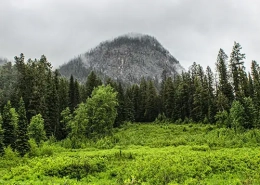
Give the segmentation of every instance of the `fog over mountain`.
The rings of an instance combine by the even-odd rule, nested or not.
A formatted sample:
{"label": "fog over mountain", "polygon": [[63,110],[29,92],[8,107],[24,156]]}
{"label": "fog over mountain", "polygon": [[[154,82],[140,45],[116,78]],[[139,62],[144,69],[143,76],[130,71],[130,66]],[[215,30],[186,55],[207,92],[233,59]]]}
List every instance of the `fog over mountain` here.
{"label": "fog over mountain", "polygon": [[120,36],[112,40],[105,41],[101,43],[93,49],[71,60],[66,64],[62,65],[59,70],[61,74],[67,77],[72,75],[80,81],[85,81],[87,76],[91,71],[95,71],[102,80],[104,80],[109,77],[113,80],[131,84],[135,83],[139,83],[142,77],[146,79],[152,79],[158,82],[162,81],[162,76],[173,76],[180,73],[184,68],[180,65],[179,61],[170,54],[154,37],[137,33],[132,33]]}

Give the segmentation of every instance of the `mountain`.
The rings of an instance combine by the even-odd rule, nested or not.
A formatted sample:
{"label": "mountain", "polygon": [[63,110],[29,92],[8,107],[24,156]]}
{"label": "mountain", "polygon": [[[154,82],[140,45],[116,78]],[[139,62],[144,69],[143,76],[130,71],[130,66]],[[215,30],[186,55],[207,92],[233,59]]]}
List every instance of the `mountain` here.
{"label": "mountain", "polygon": [[184,69],[174,57],[152,36],[140,34],[128,34],[116,38],[112,40],[103,42],[93,49],[71,60],[66,64],[62,65],[59,69],[60,73],[68,78],[71,74],[80,81],[84,81],[88,75],[92,70],[96,72],[99,77],[103,80],[109,77],[116,81],[121,81],[128,84],[139,83],[142,77],[146,79],[152,79],[158,82],[162,81],[162,75],[171,76],[181,73]]}

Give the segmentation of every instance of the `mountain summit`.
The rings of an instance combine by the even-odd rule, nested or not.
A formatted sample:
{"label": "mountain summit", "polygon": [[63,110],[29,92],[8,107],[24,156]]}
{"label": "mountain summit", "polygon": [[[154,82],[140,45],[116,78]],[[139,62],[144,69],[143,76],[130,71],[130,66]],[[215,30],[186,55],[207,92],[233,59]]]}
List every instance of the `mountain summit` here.
{"label": "mountain summit", "polygon": [[140,34],[130,33],[116,38],[110,41],[103,42],[93,49],[77,57],[60,67],[59,71],[63,75],[68,77],[72,75],[81,81],[85,80],[87,76],[91,71],[95,71],[102,79],[109,77],[114,80],[129,84],[139,83],[142,77],[160,82],[162,78],[162,75],[173,76],[182,72],[184,69],[174,57],[152,36]]}

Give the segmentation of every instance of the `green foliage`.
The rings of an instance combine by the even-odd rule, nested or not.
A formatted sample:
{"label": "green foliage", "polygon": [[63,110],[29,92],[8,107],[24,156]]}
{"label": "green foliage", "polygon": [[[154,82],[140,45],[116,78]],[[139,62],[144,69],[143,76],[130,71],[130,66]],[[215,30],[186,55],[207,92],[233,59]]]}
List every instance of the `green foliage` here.
{"label": "green foliage", "polygon": [[215,117],[217,125],[226,127],[231,128],[231,121],[229,119],[229,115],[227,111],[226,110],[222,111],[217,112],[216,116],[215,114]]}
{"label": "green foliage", "polygon": [[57,89],[57,78],[56,81],[52,74],[50,70],[47,77],[47,88],[46,101],[45,99],[46,104],[46,108],[45,117],[44,116],[45,121],[44,124],[47,137],[56,136],[54,137],[61,138],[62,133],[60,133],[61,131],[59,121],[59,116],[60,112],[59,107],[59,99]]}
{"label": "green foliage", "polygon": [[259,154],[260,132],[257,128],[241,133],[236,132],[232,129],[224,128],[218,128],[214,125],[194,124],[181,125],[171,124],[127,124],[115,130],[115,134],[111,136],[107,136],[94,142],[89,141],[89,146],[82,149],[65,149],[60,147],[58,143],[53,143],[45,142],[42,146],[38,147],[34,140],[30,140],[31,150],[24,158],[20,158],[10,147],[6,149],[6,155],[0,159],[0,183],[5,184],[98,184],[193,184],[260,184],[259,167]]}
{"label": "green foliage", "polygon": [[148,123],[149,122],[155,121],[155,120],[158,115],[158,108],[157,93],[154,85],[152,81],[149,81],[147,89],[147,96],[145,104],[145,114],[144,112],[145,119]]}
{"label": "green foliage", "polygon": [[118,106],[117,98],[117,94],[112,87],[108,85],[109,86],[98,86],[100,87],[94,89],[92,93],[91,98],[88,99],[86,105],[86,111],[88,122],[86,130],[88,135],[92,135],[94,136],[99,135],[101,136],[106,135],[111,133],[115,119],[117,114],[116,109],[117,104]]}
{"label": "green foliage", "polygon": [[46,134],[44,128],[44,120],[40,114],[37,115],[32,117],[28,130],[29,137],[33,139],[34,139],[38,146],[40,145],[41,141],[47,140],[46,139]]}
{"label": "green foliage", "polygon": [[84,95],[83,93],[83,98],[84,102],[87,98],[91,97],[92,92],[94,89],[94,88],[99,86],[103,84],[102,83],[101,81],[92,70],[91,72],[88,76],[86,81]]}
{"label": "green foliage", "polygon": [[3,140],[4,132],[2,128],[2,117],[0,114],[0,155],[1,157],[4,153],[4,145]]}
{"label": "green foliage", "polygon": [[255,127],[257,127],[257,112],[253,103],[253,100],[251,98],[247,97],[244,98],[242,103],[244,108],[245,114],[244,122],[242,126],[246,129],[251,129]]}
{"label": "green foliage", "polygon": [[18,124],[17,133],[16,148],[18,152],[21,156],[24,156],[30,149],[29,143],[28,142],[29,138],[28,133],[28,124],[26,116],[26,112],[23,99],[21,98],[19,103],[18,116]]}
{"label": "green foliage", "polygon": [[238,101],[233,101],[230,111],[230,115],[231,127],[235,129],[236,130],[237,130],[243,127],[243,125],[245,121],[245,111],[243,105]]}
{"label": "green foliage", "polygon": [[110,85],[106,86],[100,86],[94,89],[92,93],[91,98],[88,98],[86,103],[81,103],[75,111],[74,114],[75,115],[72,119],[66,110],[63,113],[65,123],[68,122],[68,127],[70,131],[69,135],[70,141],[71,139],[72,148],[76,148],[80,147],[81,141],[87,137],[92,138],[98,138],[107,135],[111,134],[112,130],[117,114],[116,110],[117,102],[117,94]]}
{"label": "green foliage", "polygon": [[12,148],[15,149],[16,131],[17,125],[17,113],[14,111],[16,110],[11,107],[11,104],[9,100],[6,105],[4,107],[2,118],[3,122],[2,127],[4,131],[4,135],[3,140],[4,144],[6,147],[10,145],[11,145]]}
{"label": "green foliage", "polygon": [[71,108],[67,107],[61,112],[61,118],[60,122],[62,129],[63,134],[66,135],[68,134],[69,128],[69,126],[70,128],[69,123],[72,119],[73,118],[71,112],[70,113],[70,109]]}

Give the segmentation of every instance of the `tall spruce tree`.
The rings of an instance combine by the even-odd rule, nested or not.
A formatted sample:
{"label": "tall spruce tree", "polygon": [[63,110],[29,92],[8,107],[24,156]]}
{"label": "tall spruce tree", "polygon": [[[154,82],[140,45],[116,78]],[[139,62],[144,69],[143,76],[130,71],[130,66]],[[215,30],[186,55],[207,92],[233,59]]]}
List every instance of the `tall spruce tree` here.
{"label": "tall spruce tree", "polygon": [[210,67],[208,66],[206,70],[206,84],[205,82],[206,87],[205,87],[207,94],[207,103],[208,109],[207,116],[208,120],[210,123],[214,123],[215,119],[214,118],[217,111],[216,105],[215,96],[213,85],[213,73]]}
{"label": "tall spruce tree", "polygon": [[[220,49],[218,55],[217,59],[216,68],[218,76],[218,88],[217,90],[219,95],[224,96],[227,98],[227,105],[222,105],[221,108],[225,108],[225,110],[229,110],[229,109],[231,106],[232,102],[234,99],[234,97],[232,87],[229,81],[229,78],[227,66],[227,60],[228,58],[223,49]],[[220,106],[218,109],[220,110]]]}
{"label": "tall spruce tree", "polygon": [[19,103],[18,114],[18,126],[17,133],[16,148],[18,152],[21,156],[24,156],[28,151],[29,153],[30,148],[29,141],[28,143],[29,138],[28,133],[28,122],[27,120],[25,107],[23,99],[21,98]]}
{"label": "tall spruce tree", "polygon": [[88,75],[85,85],[85,92],[82,98],[83,98],[83,102],[84,101],[89,97],[91,96],[92,92],[95,89],[93,88],[100,86],[98,85],[102,85],[102,84],[101,80],[97,77],[94,71],[93,71]]}
{"label": "tall spruce tree", "polygon": [[59,107],[59,100],[55,82],[51,72],[49,72],[48,77],[47,83],[47,87],[46,102],[46,117],[44,118],[45,122],[44,121],[45,127],[45,129],[47,137],[54,136],[57,138],[58,138],[60,134],[59,131],[60,131],[59,124],[59,114],[60,116]]}
{"label": "tall spruce tree", "polygon": [[10,101],[8,101],[6,105],[4,107],[2,117],[3,121],[3,125],[2,126],[4,131],[4,135],[3,140],[5,147],[8,147],[10,144],[12,148],[15,149],[16,131],[16,126],[14,120],[14,116],[12,112],[12,109]]}
{"label": "tall spruce tree", "polygon": [[74,99],[75,97],[74,102],[74,107],[76,108],[79,103],[81,102],[80,91],[80,86],[77,80],[75,80],[74,89]]}
{"label": "tall spruce tree", "polygon": [[255,119],[259,120],[260,116],[260,79],[259,66],[257,62],[256,61],[252,61],[251,68],[251,72],[253,80],[253,85],[254,91],[253,100],[256,110],[256,114],[257,118]]}
{"label": "tall spruce tree", "polygon": [[154,121],[158,115],[158,107],[157,94],[156,89],[152,81],[150,80],[148,84],[147,93],[147,95],[145,107],[145,121],[150,122]]}
{"label": "tall spruce tree", "polygon": [[232,76],[234,91],[236,100],[242,101],[243,96],[244,98],[243,88],[243,84],[244,68],[245,70],[244,64],[245,54],[241,53],[241,50],[242,48],[240,44],[236,42],[234,42],[233,50],[232,50],[230,58],[230,67]]}
{"label": "tall spruce tree", "polygon": [[134,112],[134,120],[137,122],[141,122],[139,121],[143,118],[142,117],[140,114],[141,110],[140,101],[141,99],[140,94],[140,90],[139,86],[135,84],[135,85],[132,86],[131,90],[133,98]]}
{"label": "tall spruce tree", "polygon": [[174,85],[171,77],[168,77],[165,82],[164,85],[164,96],[163,94],[164,101],[163,108],[165,111],[165,116],[170,119],[175,118],[174,114],[176,114],[175,109],[175,94]]}
{"label": "tall spruce tree", "polygon": [[144,118],[145,113],[145,109],[147,96],[147,90],[148,86],[147,81],[143,78],[142,77],[140,84],[140,103],[139,101],[140,106],[140,110],[138,110],[138,117],[140,118],[140,122],[144,122],[145,120],[145,116]]}
{"label": "tall spruce tree", "polygon": [[124,106],[125,106],[124,102],[125,104],[124,99],[124,91],[122,86],[121,83],[119,83],[116,90],[117,90],[117,98],[118,102],[117,109],[117,115],[114,125],[114,127],[117,127],[121,125],[125,119],[124,114]]}
{"label": "tall spruce tree", "polygon": [[74,77],[71,75],[69,83],[69,87],[68,98],[69,96],[68,100],[68,104],[71,112],[73,112],[75,108],[75,86]]}
{"label": "tall spruce tree", "polygon": [[135,118],[134,114],[135,116],[135,112],[133,100],[133,94],[130,86],[126,91],[124,97],[125,98],[124,105],[124,117],[126,121],[130,121],[131,122],[135,121],[134,118]]}
{"label": "tall spruce tree", "polygon": [[4,143],[3,142],[4,132],[2,128],[2,122],[3,124],[2,120],[2,116],[0,114],[0,155],[1,157],[4,153]]}

